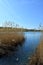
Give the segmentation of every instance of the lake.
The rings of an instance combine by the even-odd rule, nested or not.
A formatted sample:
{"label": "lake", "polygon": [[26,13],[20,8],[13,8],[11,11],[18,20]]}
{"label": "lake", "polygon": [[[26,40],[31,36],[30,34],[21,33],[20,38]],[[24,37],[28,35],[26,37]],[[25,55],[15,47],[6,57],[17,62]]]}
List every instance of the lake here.
{"label": "lake", "polygon": [[14,53],[10,54],[12,55],[2,57],[1,59],[0,57],[0,65],[26,65],[27,62],[29,62],[30,57],[34,54],[36,49],[39,44],[40,40],[40,34],[42,33],[38,32],[24,32],[25,37],[25,41],[21,44],[23,45],[18,45],[17,48],[16,47]]}

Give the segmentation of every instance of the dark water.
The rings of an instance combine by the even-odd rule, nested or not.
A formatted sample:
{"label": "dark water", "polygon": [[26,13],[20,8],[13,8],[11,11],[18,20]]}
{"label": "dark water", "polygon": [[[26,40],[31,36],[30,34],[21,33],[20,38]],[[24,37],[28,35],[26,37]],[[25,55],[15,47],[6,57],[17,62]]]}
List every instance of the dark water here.
{"label": "dark water", "polygon": [[15,50],[13,54],[9,56],[5,56],[1,58],[0,59],[0,65],[25,65],[25,64],[32,55],[34,54],[35,50],[37,47],[39,43],[40,37],[40,32],[27,32],[23,33],[25,34],[25,40],[21,46],[19,44],[18,46]]}

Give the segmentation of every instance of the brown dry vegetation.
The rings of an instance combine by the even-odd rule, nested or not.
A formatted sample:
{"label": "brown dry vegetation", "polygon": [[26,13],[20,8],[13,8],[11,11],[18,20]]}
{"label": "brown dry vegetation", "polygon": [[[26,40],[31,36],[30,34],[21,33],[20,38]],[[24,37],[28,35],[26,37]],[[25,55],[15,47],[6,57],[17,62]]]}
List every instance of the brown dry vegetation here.
{"label": "brown dry vegetation", "polygon": [[31,65],[43,65],[43,35],[42,34],[40,40],[41,40],[39,45],[36,50],[35,54],[31,57],[30,64]]}
{"label": "brown dry vegetation", "polygon": [[28,29],[20,28],[16,28],[6,27],[2,27],[4,28],[0,28],[0,32],[7,32],[5,31],[10,32],[22,32],[27,30]]}
{"label": "brown dry vegetation", "polygon": [[[16,33],[0,33],[0,41],[1,43],[0,44],[4,44],[8,45],[11,44],[15,44],[19,42],[23,42],[22,41],[24,37],[21,33],[21,35]],[[10,43],[13,42],[15,43]]]}
{"label": "brown dry vegetation", "polygon": [[22,43],[24,40],[24,35],[22,33],[20,34],[11,30],[11,31],[10,33],[8,29],[8,31],[4,30],[6,31],[1,31],[0,34],[0,55],[1,55],[5,54],[10,53],[11,50],[15,48],[13,47],[19,45],[17,44],[22,44]]}

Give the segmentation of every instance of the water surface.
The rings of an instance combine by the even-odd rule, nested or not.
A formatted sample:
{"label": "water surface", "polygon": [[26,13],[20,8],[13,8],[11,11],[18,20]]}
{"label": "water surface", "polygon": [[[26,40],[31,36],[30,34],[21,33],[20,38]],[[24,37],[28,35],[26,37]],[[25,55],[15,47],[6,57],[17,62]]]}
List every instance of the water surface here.
{"label": "water surface", "polygon": [[34,53],[36,49],[39,44],[40,38],[40,32],[24,32],[25,37],[25,41],[21,44],[23,45],[18,45],[18,46],[15,50],[13,54],[9,56],[5,56],[1,58],[0,59],[0,65],[25,65],[28,60]]}

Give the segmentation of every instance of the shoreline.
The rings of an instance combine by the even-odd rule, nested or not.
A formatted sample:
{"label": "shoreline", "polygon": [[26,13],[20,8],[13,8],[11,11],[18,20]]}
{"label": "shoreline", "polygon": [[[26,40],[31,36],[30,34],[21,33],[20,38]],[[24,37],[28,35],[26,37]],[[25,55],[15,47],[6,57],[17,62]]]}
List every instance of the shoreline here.
{"label": "shoreline", "polygon": [[16,33],[12,33],[6,32],[8,33],[0,33],[0,55],[6,55],[4,54],[8,55],[7,54],[11,52],[9,51],[13,51],[17,45],[21,45],[24,40],[24,36],[25,35]]}
{"label": "shoreline", "polygon": [[35,54],[31,57],[30,64],[31,65],[43,65],[43,39],[41,39],[40,43],[36,49],[36,50]]}
{"label": "shoreline", "polygon": [[43,32],[43,28],[42,30],[40,29],[30,29],[22,28],[18,28],[6,27],[0,27],[0,32],[7,32],[5,31],[9,32],[13,32],[11,31],[16,32]]}

